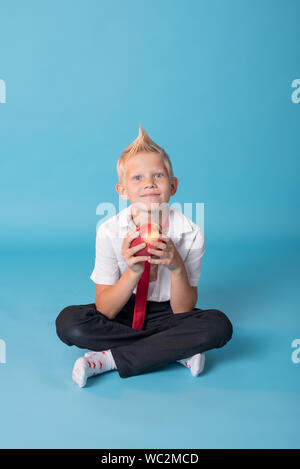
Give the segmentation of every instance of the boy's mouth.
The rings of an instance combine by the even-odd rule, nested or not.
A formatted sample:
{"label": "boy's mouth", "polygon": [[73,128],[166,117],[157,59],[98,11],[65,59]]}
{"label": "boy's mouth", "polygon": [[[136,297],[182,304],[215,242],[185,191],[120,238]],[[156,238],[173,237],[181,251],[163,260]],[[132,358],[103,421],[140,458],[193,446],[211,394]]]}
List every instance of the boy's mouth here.
{"label": "boy's mouth", "polygon": [[148,194],[142,195],[142,197],[153,197],[158,196],[161,194],[152,193]]}

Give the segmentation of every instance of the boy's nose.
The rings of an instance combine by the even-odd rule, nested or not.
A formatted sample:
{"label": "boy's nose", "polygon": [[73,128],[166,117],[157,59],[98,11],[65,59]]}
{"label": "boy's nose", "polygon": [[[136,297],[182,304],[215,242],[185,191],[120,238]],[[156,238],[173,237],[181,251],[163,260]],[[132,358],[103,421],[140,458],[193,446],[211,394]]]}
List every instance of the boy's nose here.
{"label": "boy's nose", "polygon": [[144,192],[145,190],[148,191],[152,189],[155,189],[156,191],[157,188],[154,184],[150,183],[148,185],[147,183],[144,187]]}
{"label": "boy's nose", "polygon": [[154,181],[153,179],[149,178],[150,179],[146,180],[145,187],[151,186],[151,187],[155,186]]}

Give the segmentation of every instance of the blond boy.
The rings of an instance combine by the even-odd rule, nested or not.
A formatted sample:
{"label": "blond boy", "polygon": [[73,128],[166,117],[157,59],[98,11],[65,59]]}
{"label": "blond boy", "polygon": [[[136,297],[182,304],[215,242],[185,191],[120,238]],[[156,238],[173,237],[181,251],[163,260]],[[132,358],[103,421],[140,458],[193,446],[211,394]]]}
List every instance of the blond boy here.
{"label": "blond boy", "polygon": [[[189,368],[193,376],[198,376],[204,368],[206,350],[223,346],[232,338],[232,324],[224,313],[216,309],[203,310],[195,307],[197,300],[197,287],[199,283],[201,260],[205,250],[203,233],[200,227],[178,210],[168,205],[170,199],[177,191],[178,179],[174,177],[171,161],[164,150],[150,139],[144,129],[140,126],[138,138],[124,150],[117,163],[119,182],[116,187],[119,196],[130,201],[130,206],[101,224],[97,232],[95,266],[91,276],[96,285],[95,303],[67,306],[60,313],[56,320],[57,334],[64,343],[90,350],[75,361],[72,374],[73,381],[83,388],[89,377],[111,370],[118,370],[120,377],[124,378],[155,370],[173,362],[181,363]],[[150,277],[145,320],[142,330],[134,329],[132,325],[137,286],[145,267],[145,261],[150,263]],[[137,229],[143,222],[160,220],[163,229],[159,240],[152,243],[151,256],[135,256],[145,245],[129,246],[137,234]]]}

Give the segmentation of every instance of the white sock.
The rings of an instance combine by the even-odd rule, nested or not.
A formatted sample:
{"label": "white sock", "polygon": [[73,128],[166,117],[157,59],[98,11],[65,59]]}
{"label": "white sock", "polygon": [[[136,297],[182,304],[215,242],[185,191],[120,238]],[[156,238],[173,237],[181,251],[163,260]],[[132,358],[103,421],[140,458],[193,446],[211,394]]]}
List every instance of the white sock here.
{"label": "white sock", "polygon": [[100,374],[106,371],[113,370],[117,369],[115,362],[110,350],[107,350],[99,352],[87,352],[84,356],[77,359],[74,365],[72,373],[72,378],[75,383],[80,387],[84,387],[88,378],[95,375]]}
{"label": "white sock", "polygon": [[189,368],[190,368],[191,373],[193,376],[197,376],[203,371],[205,363],[205,355],[203,352],[201,353],[196,354],[189,358],[178,360],[176,361],[178,362]]}

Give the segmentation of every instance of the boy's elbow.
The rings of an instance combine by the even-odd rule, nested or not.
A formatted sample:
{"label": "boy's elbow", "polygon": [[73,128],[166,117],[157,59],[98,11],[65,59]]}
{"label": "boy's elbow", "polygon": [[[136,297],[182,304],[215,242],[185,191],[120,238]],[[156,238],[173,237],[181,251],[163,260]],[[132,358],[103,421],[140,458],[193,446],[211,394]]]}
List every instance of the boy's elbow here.
{"label": "boy's elbow", "polygon": [[99,300],[98,298],[95,298],[95,303],[96,309],[97,311],[103,313],[101,314],[105,314],[103,312],[102,306],[101,308]]}
{"label": "boy's elbow", "polygon": [[193,308],[195,308],[196,302],[197,304],[198,296],[198,288],[199,287],[195,286],[190,287],[192,288],[193,294],[194,295],[193,298]]}
{"label": "boy's elbow", "polygon": [[111,310],[108,311],[103,304],[104,303],[100,301],[99,298],[96,298],[95,301],[96,310],[100,313],[107,317],[109,319],[113,319],[111,314]]}
{"label": "boy's elbow", "polygon": [[101,286],[101,292],[99,291],[100,289],[100,285],[97,285],[95,298],[95,302],[96,310],[105,316],[109,319],[113,319],[112,315],[113,316],[111,308],[109,308],[109,309],[105,307],[105,301],[102,301],[106,298],[104,298],[105,294],[105,290],[107,290],[112,286],[110,285],[105,286]]}

